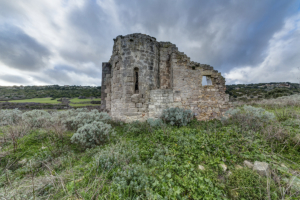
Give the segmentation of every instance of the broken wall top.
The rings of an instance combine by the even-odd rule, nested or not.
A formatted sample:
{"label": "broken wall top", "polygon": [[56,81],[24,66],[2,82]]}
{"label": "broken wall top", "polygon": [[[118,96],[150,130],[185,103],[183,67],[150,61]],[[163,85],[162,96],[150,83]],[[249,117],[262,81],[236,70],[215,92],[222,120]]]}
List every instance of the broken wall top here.
{"label": "broken wall top", "polygon": [[217,84],[224,85],[225,87],[225,78],[221,74],[221,73],[216,70],[211,66],[207,64],[202,64],[197,62],[191,61],[189,57],[183,52],[178,51],[176,45],[170,42],[158,42],[155,37],[148,35],[140,33],[129,34],[124,36],[120,35],[114,39],[113,55],[111,57],[110,62],[116,59],[116,55],[122,55],[123,50],[130,49],[133,51],[138,51],[140,50],[145,51],[149,50],[149,53],[152,53],[158,56],[159,52],[158,51],[163,52],[161,51],[166,51],[170,52],[172,58],[172,62],[174,62],[179,65],[183,65],[193,70],[201,70],[201,74],[204,76],[210,76],[213,78],[218,79]]}

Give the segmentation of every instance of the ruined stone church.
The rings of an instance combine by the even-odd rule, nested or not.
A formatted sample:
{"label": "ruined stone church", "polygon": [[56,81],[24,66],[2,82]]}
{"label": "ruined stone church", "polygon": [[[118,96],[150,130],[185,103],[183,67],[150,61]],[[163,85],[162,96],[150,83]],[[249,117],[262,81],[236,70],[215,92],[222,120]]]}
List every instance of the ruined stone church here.
{"label": "ruined stone church", "polygon": [[199,120],[206,120],[221,117],[230,106],[229,102],[229,97],[225,92],[225,80],[218,71],[213,69],[211,66],[194,62],[182,52],[179,52],[177,46],[169,42],[157,42],[156,38],[143,34],[137,33],[124,36],[117,36],[114,40],[113,52],[109,62],[102,63],[102,86],[101,91],[102,109],[107,110],[113,119],[125,121],[144,120],[148,118],[158,118],[164,109],[172,107],[178,107],[192,110],[195,117]]}

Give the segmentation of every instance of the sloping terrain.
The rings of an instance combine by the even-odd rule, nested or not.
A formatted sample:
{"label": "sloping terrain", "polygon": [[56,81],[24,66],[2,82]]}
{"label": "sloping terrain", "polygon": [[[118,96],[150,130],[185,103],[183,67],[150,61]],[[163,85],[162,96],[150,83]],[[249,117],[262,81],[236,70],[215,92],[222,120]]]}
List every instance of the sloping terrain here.
{"label": "sloping terrain", "polygon": [[274,100],[266,100],[251,106],[241,105],[232,110],[221,120],[201,122],[193,120],[186,126],[173,126],[152,120],[145,122],[135,122],[126,124],[109,120],[107,115],[94,111],[89,111],[82,109],[48,113],[44,111],[31,111],[23,113],[16,111],[1,110],[0,117],[1,126],[0,137],[1,144],[0,165],[0,197],[6,199],[141,199],[300,199],[300,114],[299,95],[288,98],[284,97]]}

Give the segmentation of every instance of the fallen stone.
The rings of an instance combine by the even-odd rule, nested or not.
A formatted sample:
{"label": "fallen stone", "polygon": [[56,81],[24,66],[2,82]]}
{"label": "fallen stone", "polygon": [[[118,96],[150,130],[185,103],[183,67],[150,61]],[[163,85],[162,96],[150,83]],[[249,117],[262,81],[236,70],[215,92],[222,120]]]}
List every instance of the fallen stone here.
{"label": "fallen stone", "polygon": [[227,169],[227,165],[226,165],[222,163],[221,165],[220,163],[220,166],[223,170],[224,173]]}
{"label": "fallen stone", "polygon": [[255,171],[262,176],[269,176],[270,172],[270,169],[268,163],[264,162],[255,161],[253,169]]}
{"label": "fallen stone", "polygon": [[238,169],[242,169],[244,168],[240,165],[236,165],[235,168]]}
{"label": "fallen stone", "polygon": [[198,168],[203,171],[204,170],[205,170],[204,166],[200,165],[198,165]]}
{"label": "fallen stone", "polygon": [[243,162],[245,166],[251,169],[252,169],[254,165],[252,165],[254,164],[249,161],[246,160]]}

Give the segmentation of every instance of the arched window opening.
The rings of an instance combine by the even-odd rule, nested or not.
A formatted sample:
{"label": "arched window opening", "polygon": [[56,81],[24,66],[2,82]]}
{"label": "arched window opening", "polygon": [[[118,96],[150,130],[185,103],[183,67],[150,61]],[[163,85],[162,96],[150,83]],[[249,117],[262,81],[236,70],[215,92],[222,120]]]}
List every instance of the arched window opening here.
{"label": "arched window opening", "polygon": [[134,69],[135,83],[135,93],[139,93],[139,81],[138,76],[139,78],[139,72],[138,68],[136,68]]}

